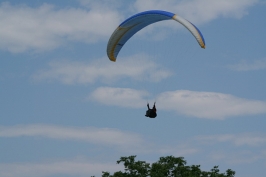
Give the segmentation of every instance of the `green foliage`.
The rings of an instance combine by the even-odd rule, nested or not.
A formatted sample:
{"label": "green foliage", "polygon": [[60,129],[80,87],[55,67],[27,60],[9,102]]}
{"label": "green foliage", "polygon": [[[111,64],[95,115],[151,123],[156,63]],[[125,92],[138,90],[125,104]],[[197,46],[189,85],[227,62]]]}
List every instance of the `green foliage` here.
{"label": "green foliage", "polygon": [[151,164],[144,162],[146,161],[135,161],[136,156],[131,156],[127,157],[121,157],[117,162],[118,164],[123,163],[123,164],[125,168],[124,172],[120,171],[116,172],[112,175],[108,172],[103,172],[102,177],[234,177],[235,173],[235,172],[230,169],[227,170],[226,173],[219,173],[219,171],[218,166],[214,166],[209,172],[207,171],[203,171],[200,169],[200,165],[196,165],[188,166],[187,167],[186,162],[183,157],[178,157],[170,156],[162,157],[156,162],[150,165]]}

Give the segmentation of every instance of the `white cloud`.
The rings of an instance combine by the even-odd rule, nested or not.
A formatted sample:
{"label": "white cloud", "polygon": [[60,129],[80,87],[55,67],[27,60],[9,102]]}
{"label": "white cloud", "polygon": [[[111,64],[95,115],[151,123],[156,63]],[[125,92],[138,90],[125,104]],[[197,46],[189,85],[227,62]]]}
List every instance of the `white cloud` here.
{"label": "white cloud", "polygon": [[[15,52],[22,52],[31,50],[38,51],[50,50],[72,41],[88,42],[89,43],[107,39],[112,33],[119,23],[120,24],[124,18],[124,14],[129,10],[134,13],[131,5],[124,7],[127,9],[121,10],[116,10],[125,3],[121,1],[116,1],[115,3],[105,0],[99,2],[97,1],[88,1],[80,0],[81,4],[89,8],[89,10],[78,8],[73,8],[55,9],[52,5],[44,4],[38,8],[34,8],[24,5],[13,6],[8,3],[0,3],[0,21],[1,25],[0,32],[0,49]],[[205,0],[199,0],[179,1],[171,0],[167,1],[153,0],[136,0],[133,4],[137,12],[153,9],[159,9],[171,11],[184,17],[196,24],[206,23],[219,17],[229,17],[240,18],[248,13],[246,9],[260,1],[257,0],[225,0],[221,1]],[[177,25],[171,25],[177,27]]]}
{"label": "white cloud", "polygon": [[233,70],[240,71],[244,71],[261,70],[266,69],[266,59],[262,59],[260,60],[255,60],[251,62],[249,62],[245,60],[244,60],[237,64],[231,65],[230,65],[227,67]]}
{"label": "white cloud", "polygon": [[142,105],[145,105],[147,101],[143,98],[148,96],[148,93],[144,91],[140,91],[128,88],[118,88],[104,87],[100,87],[93,92],[91,93],[90,98],[104,104],[111,105],[126,107],[140,108],[144,106]]}
{"label": "white cloud", "polygon": [[119,79],[128,78],[138,80],[146,80],[150,81],[157,82],[170,76],[171,73],[154,62],[149,60],[149,57],[145,55],[135,55],[127,58],[123,58],[116,62],[111,62],[106,58],[97,60],[94,62],[89,63],[75,62],[56,62],[50,63],[50,69],[45,71],[41,71],[34,76],[33,77],[37,80],[58,80],[66,84],[70,84],[81,83],[79,84],[93,83],[99,80],[107,83],[119,80]]}
{"label": "white cloud", "polygon": [[[42,177],[46,177],[54,175],[62,175],[73,176],[86,177],[94,175],[97,176],[101,176],[102,171],[107,171],[111,173],[125,169],[122,164],[116,164],[115,162],[109,163],[103,163],[93,162],[89,160],[79,159],[74,159],[72,160],[50,161],[30,163],[0,163],[0,176],[3,177],[37,177],[35,176]],[[158,153],[165,155],[171,154],[172,155],[181,156],[195,153],[196,152],[195,148],[182,147],[168,148],[163,147]]]}
{"label": "white cloud", "polygon": [[[254,100],[250,100],[236,97],[232,95],[228,94],[219,93],[213,92],[200,92],[185,90],[179,90],[175,91],[171,91],[162,93],[157,96],[157,108],[160,110],[168,110],[179,112],[177,113],[200,118],[215,119],[223,119],[228,117],[239,116],[262,114],[266,114],[266,102]],[[100,87],[91,94],[91,98],[99,102],[104,104],[125,107],[139,108],[144,104],[146,99],[148,95],[146,92],[127,88],[122,88]]]}
{"label": "white cloud", "polygon": [[176,91],[166,92],[159,95],[157,99],[159,109],[173,110],[179,113],[195,117],[213,119],[223,119],[227,117],[246,115],[265,114],[266,112],[266,102],[254,100],[250,100],[236,97],[232,95],[228,94],[219,93],[213,92],[200,92],[184,90],[178,90]]}
{"label": "white cloud", "polygon": [[262,159],[265,159],[265,153],[263,152],[255,152],[244,150],[238,150],[237,152],[233,152],[215,151],[211,153],[210,153],[209,157],[215,161],[220,162],[222,161],[227,163],[228,164],[232,165],[241,164],[252,164]]}
{"label": "white cloud", "polygon": [[68,141],[78,141],[91,143],[96,145],[105,146],[108,148],[115,148],[115,150],[132,153],[148,154],[157,153],[165,155],[166,154],[174,154],[179,156],[191,154],[198,152],[197,148],[193,147],[189,147],[189,144],[175,145],[166,145],[156,144],[156,142],[152,142],[147,140],[142,136],[140,134],[123,131],[115,129],[106,128],[84,127],[83,128],[77,127],[69,127],[49,125],[39,124],[32,124],[30,125],[1,126],[0,127],[0,137],[8,138],[29,137],[39,137],[53,139]]}
{"label": "white cloud", "polygon": [[218,1],[208,0],[170,0],[166,1],[156,0],[137,0],[134,6],[138,11],[142,11],[154,9],[159,9],[173,12],[183,17],[196,24],[205,23],[220,17],[229,17],[240,18],[247,14],[247,8],[259,2],[258,0],[233,0],[235,1],[229,0]]}
{"label": "white cloud", "polygon": [[189,144],[187,144],[183,142],[182,145],[176,146],[168,146],[162,147],[157,151],[161,154],[166,155],[171,155],[179,157],[189,156],[187,155],[195,154],[199,152],[199,148]]}
{"label": "white cloud", "polygon": [[[110,9],[116,9],[122,6],[123,4],[123,0],[117,0],[113,1],[107,0],[96,0],[98,1],[92,0],[78,0],[80,3],[82,5],[89,8],[90,9],[103,9],[101,10]],[[129,3],[128,1],[127,4]]]}
{"label": "white cloud", "polygon": [[245,146],[243,145],[250,146],[259,146],[265,144],[266,144],[266,136],[261,134],[249,133],[243,133],[241,134],[227,134],[217,135],[205,136],[201,136],[197,137],[197,140],[202,141],[214,143],[215,142],[225,143],[229,143],[229,142],[237,146]]}
{"label": "white cloud", "polygon": [[[245,164],[257,161],[266,157],[263,148],[266,143],[265,135],[256,133],[229,134],[225,134],[206,136],[199,136],[188,139],[185,141],[177,139],[174,143],[168,144],[162,144],[158,142],[154,142],[148,141],[142,138],[137,134],[129,133],[114,129],[95,128],[89,127],[85,128],[42,125],[36,125],[0,126],[0,137],[8,138],[25,136],[49,138],[63,140],[71,140],[87,142],[102,145],[110,146],[121,152],[121,147],[123,147],[123,151],[132,153],[145,154],[153,154],[165,156],[168,155],[180,156],[203,155],[209,159],[211,158],[217,162],[222,160],[231,164]],[[113,163],[102,163],[92,162],[82,158],[71,160],[61,160],[30,163],[0,163],[0,176],[11,177],[19,176],[23,177],[25,176],[29,177],[38,175],[38,176],[63,175],[77,176],[96,175],[100,175],[102,170],[110,171],[110,172],[119,170],[120,166]],[[228,146],[234,145],[237,149],[237,153],[235,153],[224,151],[224,145],[219,144],[221,143],[225,144]],[[246,150],[246,146],[260,148],[263,150],[259,150],[255,153],[249,150]],[[210,144],[214,145],[210,148]],[[246,159],[247,155],[249,160]]]}
{"label": "white cloud", "polygon": [[0,163],[0,176],[3,177],[18,177],[16,176],[23,177],[47,177],[53,175],[60,175],[75,176],[86,177],[94,175],[100,176],[102,173],[102,171],[107,171],[112,172],[122,170],[121,165],[118,165],[114,163],[111,164],[107,163],[96,163],[85,161],[71,160],[73,161],[60,161],[54,162],[32,163],[14,163],[6,164]]}
{"label": "white cloud", "polygon": [[33,8],[26,6],[13,6],[3,2],[0,6],[0,21],[1,25],[0,32],[0,49],[7,50],[13,52],[23,52],[29,50],[35,50],[40,51],[53,49],[69,41],[94,42],[107,38],[121,21],[121,16],[115,11],[105,9],[104,13],[100,10],[92,9],[89,11],[83,9],[69,8],[57,10],[50,5],[44,4],[38,8]]}
{"label": "white cloud", "polygon": [[37,136],[48,138],[66,140],[84,141],[90,143],[117,147],[122,148],[131,148],[138,147],[144,140],[138,135],[133,133],[125,132],[120,131],[116,129],[102,128],[98,128],[88,127],[84,128],[72,127],[64,127],[48,125],[40,125],[21,125],[6,127],[0,126],[0,137],[15,137],[28,136],[32,137]]}
{"label": "white cloud", "polygon": [[243,132],[245,133],[233,134],[228,134],[208,135],[198,136],[194,138],[193,144],[196,144],[197,147],[207,152],[205,156],[209,157],[215,161],[218,162],[224,161],[228,164],[251,164],[260,160],[265,160],[266,158],[265,148],[266,142],[265,134],[260,133]]}

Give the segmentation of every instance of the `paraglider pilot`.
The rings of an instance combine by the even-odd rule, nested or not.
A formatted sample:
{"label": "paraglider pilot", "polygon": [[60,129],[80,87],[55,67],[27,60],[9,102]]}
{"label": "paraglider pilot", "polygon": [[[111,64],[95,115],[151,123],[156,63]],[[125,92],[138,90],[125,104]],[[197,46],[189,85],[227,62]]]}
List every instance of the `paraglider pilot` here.
{"label": "paraglider pilot", "polygon": [[151,118],[155,118],[157,115],[156,111],[158,110],[156,110],[155,101],[152,109],[150,109],[149,104],[148,102],[147,104],[148,110],[146,111],[146,115],[144,116]]}

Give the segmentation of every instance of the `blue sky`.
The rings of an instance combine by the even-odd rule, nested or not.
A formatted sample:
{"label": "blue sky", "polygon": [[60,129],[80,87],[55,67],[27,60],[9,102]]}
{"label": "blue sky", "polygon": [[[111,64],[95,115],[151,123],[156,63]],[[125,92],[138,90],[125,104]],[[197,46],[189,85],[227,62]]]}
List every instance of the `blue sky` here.
{"label": "blue sky", "polygon": [[[222,172],[229,168],[236,171],[236,177],[264,177],[266,165],[266,132],[265,128],[266,104],[266,72],[265,29],[266,3],[262,0],[226,0],[222,1],[204,0],[171,0],[167,1],[153,0],[136,0],[132,1],[112,0],[71,0],[67,1],[22,0],[18,1],[0,1],[0,104],[0,177],[45,177],[76,176],[83,177],[92,175],[101,176],[102,171],[114,172],[123,168],[115,162],[122,156],[137,155],[137,159],[149,162],[157,161],[162,155],[184,156],[188,164],[200,164],[203,170],[210,170],[214,165],[218,165]],[[195,24],[203,33],[206,43],[206,49],[201,49],[192,35],[183,27],[174,21],[161,22],[147,27],[130,39],[121,51],[115,63],[110,61],[105,53],[108,40],[115,28],[125,19],[139,12],[154,9],[169,11],[179,15]],[[155,120],[144,117],[147,102],[157,102],[158,116]]]}

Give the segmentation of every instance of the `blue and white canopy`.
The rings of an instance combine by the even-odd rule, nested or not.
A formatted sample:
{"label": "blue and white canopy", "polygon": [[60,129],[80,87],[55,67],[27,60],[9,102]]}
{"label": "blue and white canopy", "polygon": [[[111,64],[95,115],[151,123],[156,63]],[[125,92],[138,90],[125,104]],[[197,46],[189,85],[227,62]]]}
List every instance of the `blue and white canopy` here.
{"label": "blue and white canopy", "polygon": [[107,47],[107,54],[110,60],[112,61],[116,61],[117,56],[119,52],[123,46],[132,36],[143,28],[151,24],[164,20],[174,20],[180,23],[189,30],[196,39],[201,47],[205,49],[205,42],[203,36],[198,28],[190,22],[179,16],[170,12],[163,11],[159,10],[150,10],[152,11],[148,11],[142,12],[132,16],[121,23],[113,33],[110,38]]}

